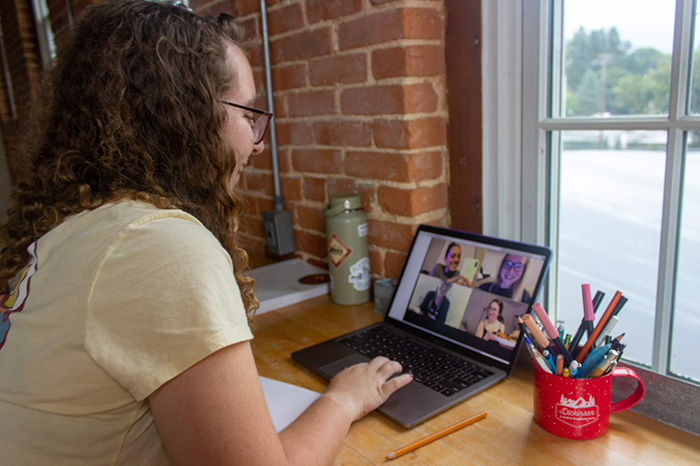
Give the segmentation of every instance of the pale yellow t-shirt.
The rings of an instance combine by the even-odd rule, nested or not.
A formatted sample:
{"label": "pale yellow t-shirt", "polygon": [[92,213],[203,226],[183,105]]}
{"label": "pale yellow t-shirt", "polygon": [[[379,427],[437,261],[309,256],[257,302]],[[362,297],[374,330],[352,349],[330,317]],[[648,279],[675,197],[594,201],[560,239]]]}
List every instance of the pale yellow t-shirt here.
{"label": "pale yellow t-shirt", "polygon": [[110,465],[149,466],[169,464],[154,424],[147,397],[168,381],[220,348],[252,338],[240,294],[233,275],[231,258],[216,239],[197,219],[179,210],[160,210],[146,203],[130,201],[107,205],[71,217],[30,246],[33,258],[3,306],[9,310],[9,318],[0,329],[0,393],[0,465]]}

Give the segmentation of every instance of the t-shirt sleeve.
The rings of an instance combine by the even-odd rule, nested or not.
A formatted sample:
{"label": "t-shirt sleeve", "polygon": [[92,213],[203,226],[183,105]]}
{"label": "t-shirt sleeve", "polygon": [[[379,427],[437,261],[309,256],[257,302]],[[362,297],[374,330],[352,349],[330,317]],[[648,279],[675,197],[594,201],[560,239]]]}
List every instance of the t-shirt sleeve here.
{"label": "t-shirt sleeve", "polygon": [[209,355],[226,346],[252,338],[240,292],[234,277],[230,256],[210,232],[194,220],[168,217],[149,219],[130,225],[115,240],[98,269],[91,289],[86,318],[85,349],[94,360],[138,400],[143,400],[165,383]]}

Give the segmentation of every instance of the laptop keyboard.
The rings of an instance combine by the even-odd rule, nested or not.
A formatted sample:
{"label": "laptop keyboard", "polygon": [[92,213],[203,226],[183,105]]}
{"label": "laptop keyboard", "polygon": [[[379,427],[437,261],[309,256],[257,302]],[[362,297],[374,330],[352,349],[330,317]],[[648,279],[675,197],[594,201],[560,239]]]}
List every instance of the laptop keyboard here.
{"label": "laptop keyboard", "polygon": [[391,332],[383,326],[377,326],[337,341],[371,358],[378,356],[384,356],[401,364],[405,372],[413,373],[415,382],[420,383],[433,390],[449,397],[489,376],[492,372],[432,347],[427,346],[418,342]]}

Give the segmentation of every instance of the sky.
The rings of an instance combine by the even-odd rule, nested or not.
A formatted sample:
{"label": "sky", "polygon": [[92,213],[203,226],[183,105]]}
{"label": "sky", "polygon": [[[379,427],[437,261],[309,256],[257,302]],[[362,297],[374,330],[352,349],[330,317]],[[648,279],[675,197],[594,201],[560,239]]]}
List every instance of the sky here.
{"label": "sky", "polygon": [[651,47],[668,54],[672,54],[676,0],[565,0],[565,15],[564,36],[568,41],[581,26],[588,32],[603,28],[607,30],[613,26],[617,28],[623,41],[629,41],[634,49],[645,47]]}

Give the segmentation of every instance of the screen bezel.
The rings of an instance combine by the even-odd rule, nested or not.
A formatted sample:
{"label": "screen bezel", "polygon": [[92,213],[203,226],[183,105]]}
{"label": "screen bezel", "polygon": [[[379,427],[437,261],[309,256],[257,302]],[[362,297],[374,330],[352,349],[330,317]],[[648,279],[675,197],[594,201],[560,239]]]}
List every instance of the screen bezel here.
{"label": "screen bezel", "polygon": [[[406,332],[440,345],[448,349],[490,366],[496,367],[510,374],[513,369],[522,345],[523,335],[521,331],[507,364],[455,343],[442,337],[405,323],[401,320],[391,317],[391,310],[394,305],[397,293],[404,278],[411,255],[415,252],[415,244],[421,232],[437,235],[489,246],[523,252],[523,253],[539,255],[544,257],[543,265],[529,303],[527,313],[532,313],[532,305],[536,302],[548,276],[548,272],[551,261],[552,251],[547,247],[514,241],[451,229],[422,224],[418,226],[412,241],[411,245],[389,305],[386,312],[384,321],[396,326]],[[411,291],[415,288],[414,282]]]}

